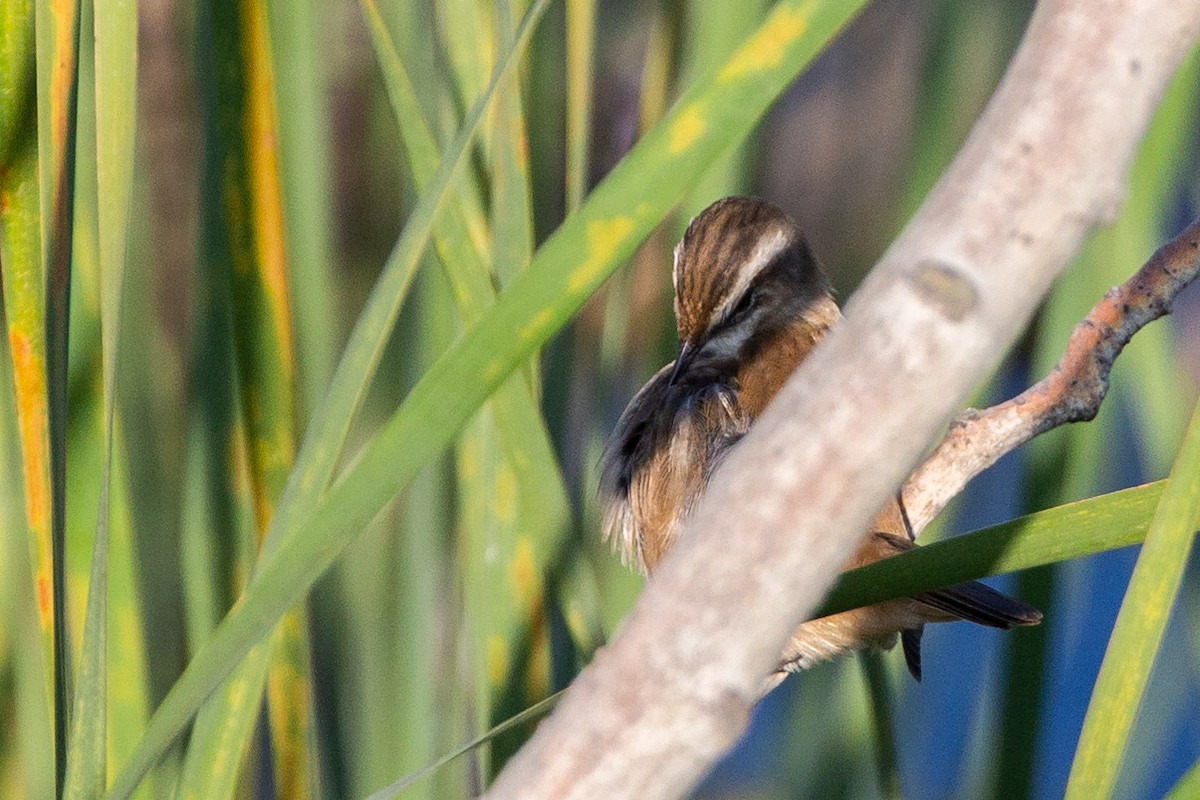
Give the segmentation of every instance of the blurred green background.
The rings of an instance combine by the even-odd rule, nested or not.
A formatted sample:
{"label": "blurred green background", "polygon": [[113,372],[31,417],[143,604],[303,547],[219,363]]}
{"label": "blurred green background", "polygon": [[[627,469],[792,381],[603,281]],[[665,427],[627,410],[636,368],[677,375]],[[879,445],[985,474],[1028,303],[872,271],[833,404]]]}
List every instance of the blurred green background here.
{"label": "blurred green background", "polygon": [[[143,797],[362,797],[403,778],[568,684],[630,608],[642,584],[600,541],[595,471],[604,440],[630,396],[676,349],[671,309],[670,252],[690,217],[724,194],[761,194],[800,222],[843,299],[853,291],[953,158],[1019,44],[1034,3],[889,0],[803,4],[762,0],[423,0],[174,2],[0,1],[0,254],[8,344],[0,368],[0,637],[0,797],[94,796],[105,785]],[[956,624],[928,631],[924,684],[911,683],[897,654],[841,660],[790,679],[762,704],[745,739],[696,790],[699,797],[1061,797],[1076,758],[1076,796],[1200,797],[1200,596],[1187,521],[1165,561],[1184,577],[1148,686],[1118,708],[1131,732],[1099,794],[1089,793],[1079,734],[1137,552],[1123,549],[1029,570],[999,584],[1048,612],[1043,626],[1006,635]],[[1142,331],[1118,362],[1110,396],[1096,422],[1051,433],[983,475],[924,538],[931,540],[1169,475],[1200,378],[1200,292],[1189,292],[1173,316]],[[1091,239],[976,404],[1014,395],[1053,366],[1076,322],[1200,209],[1198,59],[1193,55],[1174,81],[1136,160],[1121,213]],[[526,721],[410,785],[400,797],[459,797],[480,792],[534,727]],[[720,70],[734,52],[764,45],[759,29],[787,33],[787,58],[728,90]],[[679,164],[672,132],[688,107],[715,114]],[[1159,633],[1123,649],[1154,657]],[[217,627],[241,596],[239,621]],[[209,695],[255,641],[230,682]],[[56,605],[68,636],[53,636]]]}

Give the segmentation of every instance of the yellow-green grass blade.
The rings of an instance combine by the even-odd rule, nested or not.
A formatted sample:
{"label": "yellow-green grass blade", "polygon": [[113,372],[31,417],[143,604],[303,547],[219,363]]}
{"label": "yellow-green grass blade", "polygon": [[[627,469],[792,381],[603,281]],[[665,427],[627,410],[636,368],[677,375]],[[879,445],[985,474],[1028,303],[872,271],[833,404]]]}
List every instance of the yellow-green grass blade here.
{"label": "yellow-green grass blade", "polygon": [[[57,699],[55,689],[55,578],[53,532],[47,360],[46,351],[44,281],[41,253],[36,110],[33,88],[27,84],[23,101],[16,93],[21,87],[10,87],[12,133],[0,177],[0,280],[3,291],[7,342],[24,492],[23,502],[24,522],[31,575],[25,578],[26,596],[33,599],[41,635],[41,660],[44,667],[44,701],[50,730],[56,732],[56,738],[43,744],[53,771],[64,755],[55,747],[59,732],[55,727]],[[21,44],[20,37],[33,38],[33,7],[13,5],[5,22],[4,66],[21,72],[19,59],[32,58],[32,50]]]}
{"label": "yellow-green grass blade", "polygon": [[[53,732],[42,634],[35,595],[31,590],[30,550],[22,476],[21,440],[18,431],[12,366],[7,346],[0,346],[0,472],[14,478],[0,485],[0,579],[4,618],[10,622],[5,627],[0,655],[0,669],[8,673],[10,683],[0,695],[13,723],[0,732],[0,752],[4,753],[0,782],[0,795],[16,797],[51,797],[55,790]],[[7,324],[0,312],[0,322]]]}
{"label": "yellow-green grass blade", "polygon": [[34,113],[32,106],[36,97],[34,90],[34,16],[32,0],[3,0],[0,4],[0,165],[7,165],[20,136],[25,120]]}
{"label": "yellow-green grass blade", "polygon": [[[483,93],[496,61],[495,39],[493,35],[492,0],[434,0],[439,37],[444,47],[462,108],[469,108]],[[490,140],[490,121],[485,119],[483,139]],[[485,147],[484,156],[489,155]]]}
{"label": "yellow-green grass blade", "polygon": [[233,361],[230,289],[227,277],[216,260],[207,255],[197,266],[194,303],[195,329],[191,335],[193,355],[188,382],[194,389],[186,430],[183,499],[181,513],[181,566],[187,638],[193,648],[199,647],[234,601],[249,577],[244,558],[254,549],[254,517],[246,455],[245,434],[240,415]]}
{"label": "yellow-green grass blade", "polygon": [[[251,488],[260,547],[295,457],[295,359],[279,155],[275,144],[278,134],[275,87],[266,5],[262,0],[247,0],[238,4],[220,3],[205,7],[207,41],[217,71],[208,78],[217,105],[210,129],[212,151],[222,170],[209,198],[214,210],[210,240],[223,255],[231,288],[235,350],[247,435]],[[266,682],[276,786],[285,797],[307,797],[314,792],[316,773],[307,626],[304,609],[293,609],[283,620],[271,646],[262,646],[237,676],[207,704],[191,740],[180,789],[181,796],[230,797],[257,715],[262,686]]]}
{"label": "yellow-green grass blade", "polygon": [[452,116],[457,126],[459,115],[449,113],[454,93],[444,69],[440,49],[428,45],[436,24],[434,2],[413,3],[387,0],[377,8],[390,30],[405,63],[412,72],[412,76],[423,89],[418,98],[423,115],[435,122],[435,132],[440,143],[445,144],[454,131],[447,132],[446,127]]}
{"label": "yellow-green grass blade", "polygon": [[[144,604],[138,580],[132,511],[133,494],[127,477],[130,459],[128,450],[120,438],[121,423],[119,418],[114,433],[117,437],[113,452],[112,491],[114,498],[110,536],[111,557],[108,577],[109,595],[108,705],[107,714],[109,724],[108,737],[109,776],[129,758],[145,730],[151,708],[150,686],[145,628]],[[156,784],[137,793],[146,799],[162,793],[166,788]]]}
{"label": "yellow-green grass blade", "polygon": [[[355,460],[311,516],[291,520],[278,532],[276,548],[269,539],[266,554],[243,602],[230,613],[195,657],[156,713],[141,747],[114,785],[111,795],[123,798],[181,730],[201,702],[237,662],[304,593],[371,518],[441,450],[498,386],[550,337],[660,220],[714,157],[743,139],[775,98],[860,7],[861,3],[788,2],[779,3],[762,27],[718,70],[697,82],[660,126],[646,136],[536,255],[529,269],[516,277],[494,307],[429,370],[398,411]],[[432,183],[433,199],[418,204],[421,235],[405,233],[399,246],[420,251],[447,183]],[[308,483],[301,463],[298,481],[310,494],[319,491],[316,483]],[[530,10],[530,18],[545,7],[539,3]],[[335,376],[333,392],[344,391]]]}
{"label": "yellow-green grass blade", "polygon": [[[443,576],[452,574],[452,531],[457,521],[454,508],[451,464],[448,456],[429,465],[409,489],[404,511],[406,530],[399,542],[398,597],[401,623],[394,632],[392,664],[398,673],[397,697],[403,698],[397,710],[403,714],[396,734],[399,747],[382,751],[384,764],[378,779],[362,789],[370,791],[397,773],[421,767],[453,742],[461,741],[470,729],[468,700],[456,677],[457,654],[453,648],[435,646],[448,627],[438,615],[448,605],[452,611],[449,641],[458,641],[457,632],[463,628],[460,592],[447,586]],[[440,356],[455,336],[453,296],[442,271],[426,270],[423,274],[420,314],[420,374]],[[455,797],[468,795],[467,772],[449,770],[413,797]],[[413,648],[412,642],[423,642],[426,646]]]}
{"label": "yellow-green grass blade", "polygon": [[592,108],[596,19],[596,0],[566,0],[566,157],[565,178],[566,208],[568,213],[573,212],[582,202],[588,187],[591,146]]}
{"label": "yellow-green grass blade", "polygon": [[266,530],[294,459],[295,359],[278,151],[274,145],[278,125],[264,0],[243,0],[237,4],[219,3],[211,8],[212,34],[209,43],[216,57],[217,73],[214,77],[218,105],[213,144],[224,168],[214,199],[222,212],[220,234],[227,238],[237,358],[250,443],[250,458],[257,523],[261,536]]}
{"label": "yellow-green grass blade", "polygon": [[[459,485],[463,501],[460,522],[464,555],[461,570],[475,686],[474,714],[479,731],[486,728],[511,678],[522,671],[515,642],[521,631],[531,631],[542,606],[542,572],[567,519],[565,489],[557,499],[557,519],[543,519],[536,501],[538,484],[525,480],[532,497],[522,494],[514,463],[522,454],[505,447],[503,441],[518,442],[529,428],[500,418],[490,403],[470,422],[459,446]],[[528,166],[529,158],[519,71],[515,71],[497,87],[497,97],[492,112],[488,143],[493,272],[497,283],[502,287],[526,267],[534,251]],[[496,0],[494,15],[479,14],[480,21],[491,19],[497,53],[510,49],[515,36],[514,13],[520,13],[515,0]],[[550,487],[562,487],[551,451],[539,466],[550,473]],[[544,435],[544,426],[535,405],[531,414],[532,430]],[[536,385],[537,366],[528,366],[532,385]],[[481,775],[490,774],[487,759],[482,759]],[[549,451],[548,436],[540,442]],[[519,414],[529,408],[514,408]]]}
{"label": "yellow-green grass blade", "polygon": [[[67,460],[73,465],[70,482],[66,485],[66,587],[69,610],[67,636],[71,645],[72,669],[80,664],[85,615],[77,612],[86,606],[96,529],[96,513],[100,499],[99,484],[103,461],[103,393],[100,305],[101,300],[98,237],[98,189],[96,179],[96,128],[93,36],[81,37],[72,220],[72,248],[70,314],[70,412],[67,434]],[[81,29],[92,29],[92,5],[81,5]]]}
{"label": "yellow-green grass blade", "polygon": [[272,650],[279,637],[278,631],[274,638],[255,647],[225,684],[213,694],[197,716],[175,795],[178,800],[201,800],[205,798],[232,797],[237,789],[242,767],[251,746],[251,735],[259,716],[264,678],[268,670]]}
{"label": "yellow-green grass blade", "polygon": [[75,122],[78,72],[79,0],[36,0],[35,21],[37,76],[38,185],[44,325],[45,383],[48,410],[50,523],[54,575],[53,602],[55,648],[54,669],[56,769],[60,791],[65,773],[65,757],[71,687],[66,605],[65,520],[69,291],[70,287],[74,167],[76,129]]}
{"label": "yellow-green grass blade", "polygon": [[1165,800],[1195,800],[1200,797],[1200,761],[1199,759],[1165,796]]}
{"label": "yellow-green grass blade", "polygon": [[298,391],[305,414],[316,407],[333,371],[340,334],[333,305],[333,259],[331,199],[332,173],[327,132],[331,121],[325,110],[327,75],[321,57],[326,36],[323,23],[329,21],[328,5],[314,0],[281,2],[267,1],[277,104],[286,103],[287,113],[278,115],[278,136],[290,281],[298,367]]}
{"label": "yellow-green grass blade", "polygon": [[[241,130],[225,132],[234,147],[244,147],[245,168],[240,185],[225,185],[226,203],[244,202],[254,218],[247,229],[231,219],[230,234],[235,238],[233,279],[235,336],[248,437],[256,522],[260,547],[296,456],[296,361],[289,271],[279,158],[275,144],[279,129],[266,0],[241,2],[236,39],[245,72],[244,99],[246,117]],[[316,750],[307,613],[302,605],[285,614],[268,657],[267,694],[276,790],[284,797],[299,798],[318,796],[319,763]],[[256,704],[243,698],[260,696],[257,678],[252,677],[249,687],[240,691],[234,680],[226,690],[237,696],[217,714],[254,718]],[[243,271],[238,265],[248,236],[253,240],[253,270]]]}
{"label": "yellow-green grass blade", "polygon": [[1144,539],[1165,484],[1161,481],[1055,507],[970,533],[926,545],[910,553],[844,573],[815,616],[821,616],[923,592],[974,579],[1025,570],[1137,544]]}
{"label": "yellow-green grass blade", "polygon": [[[107,772],[106,748],[108,667],[107,656],[109,645],[107,623],[109,558],[108,525],[89,513],[87,517],[93,534],[90,575],[85,579],[83,565],[70,569],[72,605],[77,608],[81,605],[75,595],[86,585],[86,608],[76,675],[67,754],[67,770],[63,795],[67,798],[99,797],[105,787]],[[78,410],[73,414],[70,449],[72,468],[72,488],[68,506],[75,506],[74,498],[81,489],[80,466],[90,471],[88,478],[98,478],[106,469],[96,462],[107,461],[96,446],[101,444],[96,398],[91,398],[92,413],[80,417]],[[107,517],[109,510],[102,486],[94,485],[98,492],[85,492],[89,499],[99,498],[99,512]],[[72,522],[71,529],[80,527]]]}
{"label": "yellow-green grass blade", "polygon": [[[517,537],[517,516],[515,482],[500,450],[496,427],[490,407],[486,405],[464,429],[456,450],[458,498],[459,569],[467,631],[467,652],[471,664],[472,712],[477,732],[486,730],[493,710],[516,658],[512,643],[506,635],[510,628],[501,628],[501,616],[516,605],[503,595],[512,590],[502,568],[512,562],[512,543]],[[487,751],[480,752],[481,773],[488,776],[491,771]],[[498,549],[502,543],[507,551],[504,559],[495,558],[489,550]]]}
{"label": "yellow-green grass blade", "polygon": [[[463,188],[469,181],[464,177],[457,180],[446,212],[439,216],[432,229],[433,241],[453,291],[460,316],[465,325],[472,325],[494,301],[496,291],[492,278],[491,250],[484,216],[464,200]],[[375,0],[362,0],[362,8],[371,32],[376,52],[405,149],[407,164],[418,190],[422,191],[434,181],[442,159],[430,122],[423,113],[414,81],[394,42]]]}
{"label": "yellow-green grass blade", "polygon": [[[99,718],[109,720],[107,735],[100,726],[101,740],[94,746],[106,748],[108,757],[118,764],[130,753],[148,718],[148,687],[140,605],[135,580],[129,488],[121,471],[128,462],[116,441],[116,393],[124,300],[124,276],[128,248],[133,179],[136,112],[137,10],[130,0],[99,0],[95,7],[95,57],[96,183],[98,196],[106,199],[98,205],[96,220],[98,224],[99,309],[102,325],[103,417],[99,420],[105,458],[100,475],[96,549],[92,572],[99,573],[103,549],[110,550],[107,581],[97,589],[94,580],[89,586],[89,599],[107,591],[108,602],[89,607],[89,624],[93,617],[107,627],[108,652],[102,656],[88,651],[91,646],[85,633],[84,658],[107,661],[107,710]],[[105,787],[101,782],[87,792],[95,796]]]}
{"label": "yellow-green grass blade", "polygon": [[[111,474],[112,483],[107,552],[93,541],[100,523],[102,481],[105,465],[104,412],[101,392],[75,393],[72,400],[71,438],[69,454],[72,475],[68,495],[68,538],[82,552],[72,558],[71,587],[72,608],[89,608],[81,631],[72,631],[82,645],[72,717],[73,730],[68,752],[67,794],[71,796],[99,796],[104,787],[101,776],[106,764],[119,765],[129,754],[143,730],[150,713],[141,609],[136,585],[129,489],[123,473],[129,462],[119,439],[114,437]],[[106,620],[97,621],[102,599],[96,595],[106,590]],[[95,651],[105,646],[104,654]]]}
{"label": "yellow-green grass blade", "polygon": [[[491,219],[494,269],[500,286],[505,286],[514,275],[525,269],[533,254],[532,202],[529,175],[528,139],[519,71],[516,71],[499,86],[493,113],[494,119],[490,144],[492,153],[490,175],[491,197]],[[510,49],[515,35],[515,15],[519,13],[520,0],[497,0],[496,35],[498,53]]]}
{"label": "yellow-green grass blade", "polygon": [[1174,600],[1178,592],[1200,518],[1200,403],[1196,410],[1165,487],[1127,589],[1088,708],[1067,787],[1067,798],[1107,798],[1112,794],[1128,744],[1128,738],[1152,669]]}

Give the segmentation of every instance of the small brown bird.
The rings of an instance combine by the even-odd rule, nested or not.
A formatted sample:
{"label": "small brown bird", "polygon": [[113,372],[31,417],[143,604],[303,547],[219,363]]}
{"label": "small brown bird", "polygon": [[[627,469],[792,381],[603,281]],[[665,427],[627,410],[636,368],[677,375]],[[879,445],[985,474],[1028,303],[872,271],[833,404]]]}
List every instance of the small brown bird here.
{"label": "small brown bird", "polygon": [[[651,574],[678,536],[716,467],[746,432],[803,359],[841,316],[824,274],[796,225],[778,208],[762,199],[731,197],[713,203],[691,222],[674,255],[675,310],[680,347],[678,359],[659,370],[628,404],[610,439],[603,458],[601,484],[606,534],[626,561]],[[1002,629],[1040,622],[1039,611],[974,581],[947,588],[806,622],[798,628],[782,657],[779,672],[794,671],[871,644],[891,649],[899,633],[910,673],[921,680],[920,641],[924,623],[962,619]],[[845,569],[864,565],[917,547],[898,496],[878,518]]]}

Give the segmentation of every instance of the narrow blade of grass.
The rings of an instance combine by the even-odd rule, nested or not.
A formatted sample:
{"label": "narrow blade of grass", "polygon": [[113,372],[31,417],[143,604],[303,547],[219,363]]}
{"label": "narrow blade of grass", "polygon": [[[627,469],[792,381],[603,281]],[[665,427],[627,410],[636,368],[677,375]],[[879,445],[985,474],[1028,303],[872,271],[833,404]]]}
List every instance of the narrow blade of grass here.
{"label": "narrow blade of grass", "polygon": [[[496,60],[492,27],[491,3],[478,0],[435,0],[434,7],[437,19],[439,37],[445,49],[462,108],[469,108],[484,91]],[[484,120],[484,140],[490,139],[491,122]]]}
{"label": "narrow blade of grass", "polygon": [[1110,797],[1128,745],[1128,739],[1186,566],[1200,518],[1200,403],[1197,407],[1157,507],[1123,601],[1088,708],[1066,792],[1066,798],[1091,800]]}
{"label": "narrow blade of grass", "polygon": [[[33,71],[34,8],[31,2],[6,6],[0,51],[0,80],[4,81],[5,132],[4,160],[0,165],[0,285],[3,289],[6,329],[24,493],[23,506],[31,574],[23,579],[27,597],[33,598],[41,637],[40,658],[44,668],[43,700],[50,731],[56,731],[54,569],[49,424],[45,330],[44,280],[40,234],[41,220],[38,175],[36,96],[28,77]],[[62,756],[51,739],[40,747],[53,776]]]}
{"label": "narrow blade of grass", "polygon": [[[3,692],[5,707],[11,710],[11,724],[0,736],[0,748],[4,753],[4,779],[0,791],[15,797],[49,797],[53,795],[55,781],[51,690],[45,678],[50,674],[45,663],[45,639],[40,623],[37,597],[32,584],[30,537],[27,523],[20,437],[13,380],[14,372],[6,337],[0,348],[0,473],[10,476],[10,480],[0,485],[0,580],[5,624],[0,665],[11,677],[8,691]],[[0,214],[0,262],[4,257],[4,216]],[[8,325],[0,303],[0,321],[7,333]],[[4,183],[0,180],[0,192],[4,192]]]}
{"label": "narrow blade of grass", "polygon": [[413,785],[432,776],[439,770],[456,759],[481,747],[510,729],[529,721],[537,719],[549,713],[565,693],[565,689],[547,697],[519,713],[494,726],[483,734],[421,769],[370,795],[369,800],[384,800],[397,796]]}
{"label": "narrow blade of grass", "polygon": [[122,290],[132,186],[135,114],[137,5],[119,0],[97,0],[93,8],[84,8],[83,19],[95,25],[95,71],[96,156],[95,171],[97,196],[107,199],[97,205],[103,377],[103,462],[79,678],[75,690],[73,730],[68,752],[67,797],[97,797],[105,790],[107,778],[109,555],[116,377],[118,365]]}
{"label": "narrow blade of grass", "polygon": [[890,800],[903,800],[894,735],[894,694],[882,652],[875,648],[858,654],[871,700],[870,706],[876,754],[876,770],[881,796]]}
{"label": "narrow blade of grass", "polygon": [[1199,759],[1165,796],[1164,800],[1194,800],[1200,796],[1200,761]]}
{"label": "narrow blade of grass", "polygon": [[[210,242],[224,254],[232,290],[235,349],[248,440],[249,472],[260,549],[295,457],[296,368],[279,156],[276,93],[266,7],[262,0],[247,0],[238,4],[219,3],[206,7],[207,42],[221,68],[207,76],[217,100],[209,144],[223,171],[207,200],[212,204]],[[190,743],[180,790],[182,796],[227,797],[233,793],[240,763],[256,721],[264,680],[267,688],[270,731],[276,786],[283,796],[302,798],[316,793],[316,775],[307,620],[303,609],[292,609],[281,623],[270,646],[260,647],[235,678],[207,703]]]}
{"label": "narrow blade of grass", "polygon": [[195,389],[184,431],[186,436],[180,546],[187,638],[193,648],[199,647],[235,600],[248,575],[239,565],[239,552],[252,550],[254,519],[247,464],[244,428],[241,424],[232,349],[232,329],[230,289],[227,275],[207,255],[197,265],[194,287],[194,331],[190,334],[193,354],[187,382]]}
{"label": "narrow blade of grass", "polygon": [[[495,119],[491,141],[492,157],[490,174],[494,270],[501,287],[506,286],[513,276],[526,268],[533,253],[532,201],[529,176],[528,138],[521,87],[520,70],[513,73],[499,88],[493,114]],[[501,0],[496,4],[498,21],[496,35],[499,53],[511,49],[515,34],[514,15],[516,0]]]}
{"label": "narrow blade of grass", "polygon": [[54,577],[53,596],[55,655],[54,661],[56,769],[60,793],[65,775],[66,744],[69,727],[68,705],[71,694],[71,659],[67,636],[65,524],[68,364],[68,327],[71,266],[72,221],[78,68],[79,0],[36,0],[35,13],[38,108],[38,171],[42,267],[44,271],[45,388],[48,409],[50,522]]}
{"label": "narrow blade of grass", "polygon": [[[108,558],[107,524],[102,521],[103,530],[98,530],[93,551],[82,646],[82,657],[76,682],[71,730],[67,753],[67,768],[63,796],[72,800],[100,796],[106,783],[107,767],[106,747],[107,715],[107,662],[108,640],[107,618]],[[101,501],[101,520],[106,519],[109,512],[107,492],[103,493]],[[112,461],[106,461],[106,468],[110,467]]]}
{"label": "narrow blade of grass", "polygon": [[35,64],[34,57],[34,13],[32,0],[5,0],[0,5],[0,165],[8,165],[27,118],[33,115],[33,104],[36,99],[33,89]]}
{"label": "narrow blade of grass", "polygon": [[325,107],[327,77],[322,55],[325,36],[323,25],[330,15],[325,4],[316,0],[283,3],[267,0],[277,106],[286,102],[287,113],[278,114],[279,149],[291,293],[298,366],[298,391],[306,415],[316,407],[334,369],[337,343],[342,340],[334,304],[331,186],[333,182],[327,130],[331,121]]}
{"label": "narrow blade of grass", "polygon": [[[552,335],[662,217],[715,156],[745,137],[774,99],[863,4],[786,2],[779,3],[764,24],[718,71],[697,82],[660,126],[650,133],[547,243],[476,326],[433,366],[396,413],[320,503],[314,514],[285,519],[275,548],[269,538],[262,565],[243,602],[225,620],[195,658],[159,708],[137,754],[113,786],[112,797],[125,797],[179,732],[201,702],[283,613],[299,599],[370,519],[434,456],[445,448],[463,424],[495,389]],[[397,248],[420,252],[449,181],[434,182],[421,201]],[[321,485],[302,460],[292,480],[314,495]],[[333,392],[347,392],[353,409],[357,404],[357,386],[346,386],[335,376]],[[535,4],[516,39],[520,46],[527,37],[529,20],[544,9],[544,3]],[[374,307],[369,307],[359,325],[370,330]],[[447,170],[452,173],[459,150],[451,146]],[[336,423],[331,425],[334,444],[342,440]],[[348,357],[359,358],[354,336]],[[369,365],[374,360],[368,351],[361,356]]]}
{"label": "narrow blade of grass", "polygon": [[916,551],[844,573],[815,616],[822,616],[980,578],[1033,568],[1140,543],[1145,536],[1164,485],[1161,481],[1030,514],[1011,521],[921,547]]}
{"label": "narrow blade of grass", "polygon": [[565,181],[567,213],[573,212],[581,203],[588,187],[591,146],[592,102],[596,17],[596,0],[566,0],[567,55],[566,72],[566,158]]}

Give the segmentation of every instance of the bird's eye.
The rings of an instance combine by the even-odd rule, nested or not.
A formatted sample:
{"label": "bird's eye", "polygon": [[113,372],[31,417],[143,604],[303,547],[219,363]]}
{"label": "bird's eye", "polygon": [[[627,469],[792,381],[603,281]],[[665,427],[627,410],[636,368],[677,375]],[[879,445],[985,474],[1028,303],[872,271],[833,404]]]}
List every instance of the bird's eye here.
{"label": "bird's eye", "polygon": [[757,301],[758,292],[754,290],[746,292],[732,311],[729,316],[730,319],[737,319],[743,317],[753,309]]}

